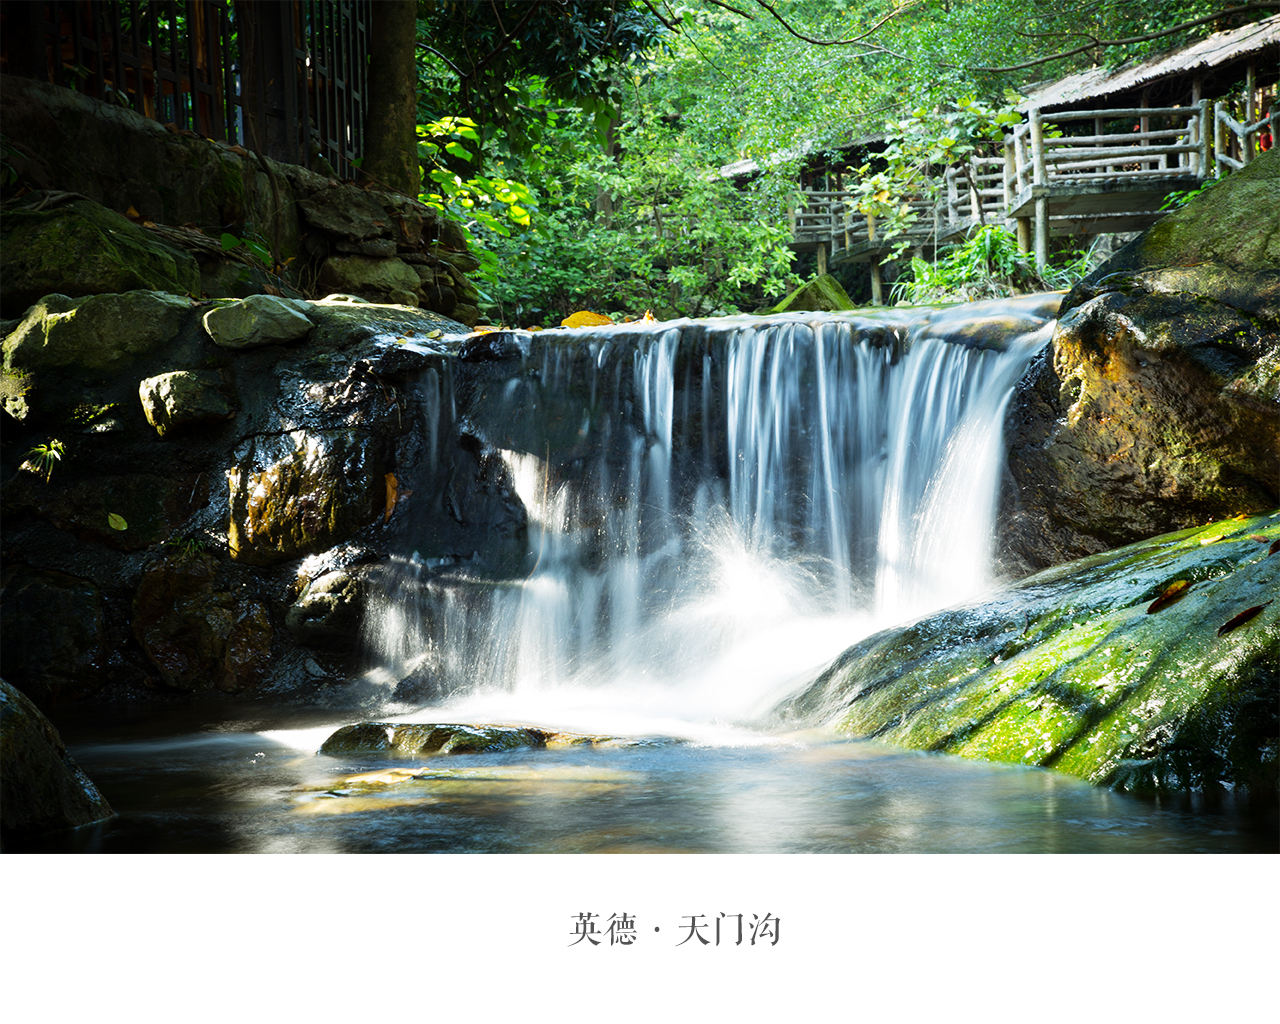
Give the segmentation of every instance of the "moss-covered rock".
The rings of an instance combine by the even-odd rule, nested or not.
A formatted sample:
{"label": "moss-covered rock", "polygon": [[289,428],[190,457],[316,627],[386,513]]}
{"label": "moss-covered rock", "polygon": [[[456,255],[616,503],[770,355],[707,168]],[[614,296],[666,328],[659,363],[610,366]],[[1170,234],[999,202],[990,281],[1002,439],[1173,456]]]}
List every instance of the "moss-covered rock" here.
{"label": "moss-covered rock", "polygon": [[319,286],[330,291],[354,294],[372,301],[380,301],[409,306],[418,305],[419,275],[409,266],[395,258],[381,258],[359,255],[329,257],[320,269]]}
{"label": "moss-covered rock", "polygon": [[1123,791],[1156,792],[1239,785],[1269,793],[1280,783],[1278,704],[1280,697],[1280,512],[1177,533],[1046,571],[986,600],[874,635],[849,649],[810,689],[782,706],[787,719],[834,721],[842,731],[921,749],[1052,768]]}
{"label": "moss-covered rock", "polygon": [[834,311],[855,309],[855,305],[837,280],[831,274],[822,274],[796,289],[782,300],[766,312],[773,313],[813,311]]}
{"label": "moss-covered rock", "polygon": [[310,307],[304,302],[295,302],[269,295],[255,295],[234,303],[219,305],[204,314],[203,325],[214,343],[224,348],[242,349],[297,340],[309,334],[314,326],[302,310]]}
{"label": "moss-covered rock", "polygon": [[[20,208],[6,211],[0,245],[3,256],[0,268],[4,283],[1,307],[8,316],[16,316],[41,297],[55,293],[76,297],[146,289],[199,296],[201,283],[198,264],[190,254],[169,245],[121,215],[83,197],[42,209]],[[27,204],[32,208],[40,201],[38,196]]]}
{"label": "moss-covered rock", "polygon": [[31,701],[4,680],[0,678],[0,836],[7,845],[14,840],[66,828],[77,827],[110,817],[113,813],[107,801],[69,755],[56,729]]}
{"label": "moss-covered rock", "polygon": [[4,339],[4,367],[28,372],[70,367],[91,371],[117,370],[151,353],[177,334],[192,307],[188,298],[163,292],[135,290],[119,294],[107,294],[75,299],[59,294],[47,294],[30,308],[18,327]]}

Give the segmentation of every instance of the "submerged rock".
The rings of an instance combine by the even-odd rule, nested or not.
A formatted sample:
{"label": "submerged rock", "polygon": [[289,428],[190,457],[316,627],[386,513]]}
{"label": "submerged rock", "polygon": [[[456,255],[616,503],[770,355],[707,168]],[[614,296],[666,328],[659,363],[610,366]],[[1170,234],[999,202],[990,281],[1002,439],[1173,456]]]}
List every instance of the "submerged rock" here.
{"label": "submerged rock", "polygon": [[1280,512],[1265,517],[1232,520],[1155,539],[1040,573],[990,598],[876,634],[849,649],[810,688],[778,709],[786,720],[831,721],[842,731],[919,749],[1053,768],[1097,784],[1135,792],[1198,790],[1220,785],[1273,793],[1280,781],[1278,706],[1280,699]]}
{"label": "submerged rock", "polygon": [[365,722],[342,727],[325,741],[318,752],[325,755],[383,753],[410,756],[485,753],[524,748],[560,749],[579,746],[606,747],[638,746],[671,741],[570,733],[521,726],[438,724],[402,724]]}
{"label": "submerged rock", "polygon": [[69,755],[56,729],[31,701],[4,680],[0,678],[0,836],[6,842],[61,829],[77,827],[110,817],[113,813],[107,801]]}

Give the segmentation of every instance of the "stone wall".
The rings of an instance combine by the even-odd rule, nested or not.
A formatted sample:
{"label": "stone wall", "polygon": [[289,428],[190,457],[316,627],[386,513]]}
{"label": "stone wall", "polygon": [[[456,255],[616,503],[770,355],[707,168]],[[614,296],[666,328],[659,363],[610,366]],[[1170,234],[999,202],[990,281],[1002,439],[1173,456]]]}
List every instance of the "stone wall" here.
{"label": "stone wall", "polygon": [[[304,298],[344,292],[371,301],[421,307],[471,326],[479,320],[478,291],[466,276],[479,267],[456,224],[440,219],[435,211],[402,194],[359,187],[159,124],[130,111],[39,81],[0,75],[4,162],[16,176],[7,183],[3,248],[4,316],[14,318],[44,294],[58,293],[74,297],[146,287],[189,292],[194,297],[243,297],[264,291]],[[156,283],[95,278],[84,270],[86,262],[119,263],[100,237],[87,253],[66,254],[63,223],[52,230],[32,225],[36,213],[79,203],[78,216],[92,219],[109,242],[131,224],[141,240],[134,247],[166,253],[179,270]],[[240,242],[228,250],[220,242],[225,234]],[[47,258],[51,247],[63,250],[62,260]],[[24,204],[26,190],[45,194]]]}

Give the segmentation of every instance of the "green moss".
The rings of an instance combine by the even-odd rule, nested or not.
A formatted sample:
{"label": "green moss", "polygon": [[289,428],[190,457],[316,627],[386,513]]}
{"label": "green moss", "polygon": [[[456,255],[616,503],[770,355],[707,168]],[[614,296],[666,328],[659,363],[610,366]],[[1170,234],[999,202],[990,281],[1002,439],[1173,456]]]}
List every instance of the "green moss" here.
{"label": "green moss", "polygon": [[[812,689],[789,705],[795,713],[839,706],[839,729],[907,746],[993,760],[1041,765],[1124,790],[1187,789],[1222,783],[1276,789],[1276,708],[1280,693],[1280,604],[1274,598],[1280,578],[1280,553],[1269,553],[1280,532],[1279,514],[1209,524],[1043,573],[1012,588],[998,604],[1006,620],[1012,603],[1020,629],[994,619],[984,605],[950,612],[869,639],[851,650]],[[1175,578],[1192,581],[1183,598],[1155,613],[1146,611],[1151,601]],[[1262,610],[1242,626],[1224,629],[1243,610],[1258,607]]]}

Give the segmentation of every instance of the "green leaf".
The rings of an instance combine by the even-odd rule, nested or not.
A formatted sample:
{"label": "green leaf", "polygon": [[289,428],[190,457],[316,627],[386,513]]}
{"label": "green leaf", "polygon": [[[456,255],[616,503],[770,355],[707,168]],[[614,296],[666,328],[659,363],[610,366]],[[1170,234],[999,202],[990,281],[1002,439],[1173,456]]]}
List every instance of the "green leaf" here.
{"label": "green leaf", "polygon": [[110,528],[117,531],[124,531],[128,529],[128,525],[125,519],[120,515],[113,513],[108,513],[107,517]]}

